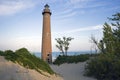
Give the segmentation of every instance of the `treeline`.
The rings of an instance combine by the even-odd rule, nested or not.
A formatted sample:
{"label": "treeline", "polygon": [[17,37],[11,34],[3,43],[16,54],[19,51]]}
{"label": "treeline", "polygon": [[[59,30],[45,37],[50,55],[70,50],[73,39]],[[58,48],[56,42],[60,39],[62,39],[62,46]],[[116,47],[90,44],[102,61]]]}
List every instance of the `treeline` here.
{"label": "treeline", "polygon": [[37,71],[42,74],[41,70],[47,72],[51,74],[55,74],[54,73],[47,63],[42,60],[29,52],[26,48],[22,48],[18,50],[17,49],[14,53],[12,50],[0,51],[0,55],[5,57],[6,59],[11,61],[15,63],[17,63],[27,68],[36,70]]}
{"label": "treeline", "polygon": [[108,19],[111,21],[111,24],[106,23],[102,26],[104,26],[103,31],[103,38],[99,41],[97,41],[93,36],[92,39],[93,43],[96,44],[100,52],[100,55],[92,59],[87,63],[86,70],[86,75],[91,76],[93,76],[99,80],[120,80],[120,13],[118,13],[114,15],[112,16],[114,17]]}

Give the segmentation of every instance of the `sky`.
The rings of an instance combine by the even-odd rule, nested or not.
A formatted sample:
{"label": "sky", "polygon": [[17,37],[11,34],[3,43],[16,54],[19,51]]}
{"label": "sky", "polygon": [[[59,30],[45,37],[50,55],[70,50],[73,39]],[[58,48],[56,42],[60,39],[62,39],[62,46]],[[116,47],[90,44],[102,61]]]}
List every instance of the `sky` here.
{"label": "sky", "polygon": [[120,11],[120,0],[0,0],[0,50],[7,50],[11,49],[12,50],[16,50],[23,47],[27,48],[29,51],[34,52],[41,52],[42,27],[43,19],[42,13],[45,4],[48,4],[52,13],[51,18],[51,22],[52,42],[52,50],[55,51],[60,51],[55,47],[56,43],[55,38],[62,38],[63,36],[67,37],[71,37],[75,39],[71,41],[69,51],[82,51],[89,50],[93,49],[93,46],[90,40],[91,35],[95,36],[97,40],[101,39],[102,37],[102,32],[103,24],[110,21],[107,18]]}

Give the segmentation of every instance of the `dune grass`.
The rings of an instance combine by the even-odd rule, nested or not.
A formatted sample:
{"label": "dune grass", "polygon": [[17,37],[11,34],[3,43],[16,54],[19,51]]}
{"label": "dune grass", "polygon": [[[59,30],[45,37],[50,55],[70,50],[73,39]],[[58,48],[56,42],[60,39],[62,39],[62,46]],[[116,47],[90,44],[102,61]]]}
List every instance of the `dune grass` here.
{"label": "dune grass", "polygon": [[20,48],[22,49],[17,50],[14,52],[10,50],[7,50],[3,52],[4,51],[0,51],[0,55],[5,57],[6,59],[11,61],[15,63],[17,63],[27,68],[36,70],[37,71],[40,73],[41,73],[41,70],[49,73],[50,74],[54,74],[53,70],[50,68],[48,64],[39,58],[32,54],[25,48]]}

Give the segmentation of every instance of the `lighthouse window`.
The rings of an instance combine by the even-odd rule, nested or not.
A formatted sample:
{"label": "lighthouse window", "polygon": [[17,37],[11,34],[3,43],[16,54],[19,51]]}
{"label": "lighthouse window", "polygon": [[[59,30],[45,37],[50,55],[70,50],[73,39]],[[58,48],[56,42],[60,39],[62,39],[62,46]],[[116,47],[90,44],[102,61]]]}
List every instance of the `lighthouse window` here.
{"label": "lighthouse window", "polygon": [[47,56],[50,56],[50,54],[47,54]]}

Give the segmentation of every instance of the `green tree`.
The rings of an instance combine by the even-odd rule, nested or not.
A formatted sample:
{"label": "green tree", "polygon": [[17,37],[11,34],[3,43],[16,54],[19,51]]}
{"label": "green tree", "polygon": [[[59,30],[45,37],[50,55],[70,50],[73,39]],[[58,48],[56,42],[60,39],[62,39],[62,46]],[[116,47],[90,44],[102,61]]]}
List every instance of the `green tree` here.
{"label": "green tree", "polygon": [[63,40],[60,39],[62,38],[56,38],[58,39],[54,39],[56,40],[58,44],[56,46],[61,52],[64,56],[63,45]]}
{"label": "green tree", "polygon": [[100,54],[97,56],[93,58],[89,61],[88,61],[87,65],[85,69],[86,69],[86,72],[88,76],[93,76],[97,78],[99,80],[120,80],[120,76],[119,78],[120,74],[120,13],[116,13],[118,14],[113,15],[113,18],[109,18],[109,19],[111,22],[111,24],[106,23],[102,26],[104,26],[103,31],[103,37],[98,43],[97,40],[94,38],[92,39],[94,43],[95,44],[96,44],[99,49],[99,44],[102,44],[103,48],[106,54]]}
{"label": "green tree", "polygon": [[61,52],[62,54],[67,56],[67,52],[69,48],[70,42],[70,41],[74,39],[75,38],[68,37],[64,37],[61,39],[62,38],[57,38],[55,39],[57,43],[56,46]]}
{"label": "green tree", "polygon": [[101,53],[112,53],[116,54],[120,53],[120,13],[116,13],[118,14],[113,15],[113,18],[109,18],[109,19],[111,22],[112,20],[111,25],[107,23],[106,22],[103,26],[103,38],[99,41],[98,41],[93,37],[91,37],[92,42],[97,46]]}
{"label": "green tree", "polygon": [[97,49],[95,47],[96,54],[97,52],[97,51],[98,48],[100,52],[101,53],[105,53],[105,49],[103,40],[97,41],[95,37],[93,36],[91,36],[91,41],[94,45],[95,43],[95,45],[97,48]]}
{"label": "green tree", "polygon": [[113,15],[112,14],[113,18],[109,18],[110,21],[112,21],[111,25],[114,27],[113,31],[115,44],[114,48],[115,50],[115,54],[116,54],[120,53],[120,13],[118,13]]}
{"label": "green tree", "polygon": [[104,26],[103,31],[103,39],[102,40],[104,44],[105,48],[105,52],[108,53],[114,53],[114,44],[115,40],[114,42],[114,37],[111,26],[107,23],[106,23],[102,26]]}

